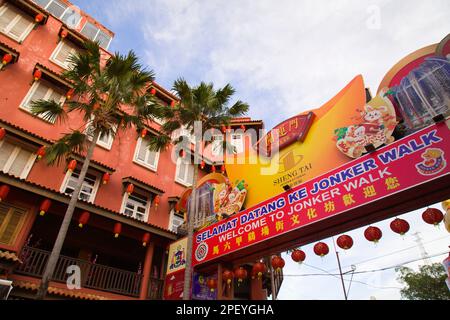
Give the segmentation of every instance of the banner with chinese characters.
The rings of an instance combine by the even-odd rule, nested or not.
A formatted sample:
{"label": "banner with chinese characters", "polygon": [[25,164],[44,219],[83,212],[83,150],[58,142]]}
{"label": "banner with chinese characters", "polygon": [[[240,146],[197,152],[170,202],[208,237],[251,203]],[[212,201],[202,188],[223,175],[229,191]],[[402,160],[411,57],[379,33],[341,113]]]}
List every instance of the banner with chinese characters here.
{"label": "banner with chinese characters", "polygon": [[384,198],[445,175],[449,174],[448,159],[450,155],[450,130],[444,122],[426,128],[380,149],[373,153],[347,163],[329,172],[300,185],[287,192],[267,200],[228,219],[201,230],[194,235],[193,262],[197,265],[255,244],[265,242],[274,237],[293,231],[335,215],[342,214],[352,209]]}

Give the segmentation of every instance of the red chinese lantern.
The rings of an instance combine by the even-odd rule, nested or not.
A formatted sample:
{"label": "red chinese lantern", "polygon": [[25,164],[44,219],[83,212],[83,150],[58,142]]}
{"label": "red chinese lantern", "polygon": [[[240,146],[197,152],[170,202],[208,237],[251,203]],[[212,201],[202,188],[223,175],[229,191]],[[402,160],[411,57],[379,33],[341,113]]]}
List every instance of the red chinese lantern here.
{"label": "red chinese lantern", "polygon": [[216,167],[213,165],[211,169],[212,171],[212,173],[216,173]]}
{"label": "red chinese lantern", "polygon": [[156,209],[157,209],[160,203],[161,199],[162,198],[158,195],[156,195],[154,199],[154,204]]}
{"label": "red chinese lantern", "polygon": [[147,245],[150,241],[151,236],[150,233],[145,233],[142,238],[142,244],[145,248]]}
{"label": "red chinese lantern", "polygon": [[6,65],[12,61],[13,57],[11,54],[5,54],[2,59],[2,64],[5,65]]}
{"label": "red chinese lantern", "polygon": [[226,129],[225,125],[222,125],[221,128],[222,133],[226,133]]}
{"label": "red chinese lantern", "polygon": [[238,280],[238,285],[244,281],[248,276],[248,272],[242,267],[237,268],[234,273],[235,276]]}
{"label": "red chinese lantern", "polygon": [[128,184],[127,188],[126,192],[127,190],[128,195],[131,195],[134,191],[134,186],[131,182],[130,184]]}
{"label": "red chinese lantern", "polygon": [[108,173],[104,173],[104,175],[102,177],[102,182],[104,185],[108,183],[110,180],[110,174]]}
{"label": "red chinese lantern", "polygon": [[6,129],[2,128],[0,128],[0,140],[3,140],[4,136],[5,138],[6,133]]}
{"label": "red chinese lantern", "polygon": [[81,228],[88,223],[90,217],[90,213],[86,211],[84,211],[81,215],[79,219],[79,224],[77,225]]}
{"label": "red chinese lantern", "polygon": [[68,167],[68,171],[71,172],[72,172],[76,169],[77,165],[77,161],[75,160],[71,160],[69,163]]}
{"label": "red chinese lantern", "polygon": [[252,274],[256,275],[259,281],[261,279],[263,275],[266,271],[266,266],[265,264],[261,262],[258,262],[253,265]]}
{"label": "red chinese lantern", "polygon": [[382,237],[382,232],[378,227],[374,227],[373,226],[369,227],[365,230],[364,235],[367,240],[375,243],[379,242],[379,241]]}
{"label": "red chinese lantern", "polygon": [[206,165],[205,161],[202,160],[200,166],[201,169],[203,170],[204,169]]}
{"label": "red chinese lantern", "polygon": [[176,102],[172,100],[170,104],[171,107],[175,107],[176,103]]}
{"label": "red chinese lantern", "polygon": [[37,154],[37,158],[40,160],[41,159],[45,156],[46,152],[46,150],[45,146],[43,146],[39,148],[36,153]]}
{"label": "red chinese lantern", "polygon": [[62,29],[64,30],[61,30],[60,35],[60,37],[64,39],[65,38],[68,36],[68,31],[66,29]]}
{"label": "red chinese lantern", "polygon": [[422,215],[423,220],[427,223],[430,224],[432,224],[436,226],[443,221],[444,216],[442,212],[438,209],[434,208],[428,208]]}
{"label": "red chinese lantern", "polygon": [[276,271],[278,271],[284,268],[285,264],[285,263],[284,259],[279,256],[274,256],[276,257],[273,257],[271,262],[272,266],[275,270]]}
{"label": "red chinese lantern", "polygon": [[145,138],[147,136],[148,132],[148,130],[144,128],[141,132],[141,138]]}
{"label": "red chinese lantern", "polygon": [[323,242],[318,242],[314,247],[314,253],[319,256],[322,257],[326,256],[329,252],[329,248],[327,244]]}
{"label": "red chinese lantern", "polygon": [[222,274],[222,277],[225,282],[226,282],[229,287],[230,287],[231,284],[233,280],[234,276],[233,272],[229,270],[225,270]]}
{"label": "red chinese lantern", "polygon": [[211,292],[214,292],[216,290],[217,286],[217,280],[213,278],[211,278],[207,280],[207,285]]}
{"label": "red chinese lantern", "polygon": [[403,236],[405,234],[409,231],[410,227],[409,223],[405,220],[398,218],[391,222],[390,226],[391,230]]}
{"label": "red chinese lantern", "polygon": [[42,76],[42,72],[38,69],[36,69],[33,74],[33,77],[35,81],[36,81],[40,80]]}
{"label": "red chinese lantern", "polygon": [[242,131],[245,131],[246,129],[247,128],[243,125],[240,126],[242,127],[240,127]]}
{"label": "red chinese lantern", "polygon": [[10,190],[10,187],[6,185],[2,185],[1,187],[0,185],[0,202],[6,199]]}
{"label": "red chinese lantern", "polygon": [[120,223],[116,223],[114,226],[114,234],[115,238],[118,238],[122,231],[122,224]]}
{"label": "red chinese lantern", "polygon": [[40,216],[44,216],[49,209],[52,203],[51,200],[47,199],[46,199],[44,200],[43,200],[40,206],[39,213],[40,211]]}
{"label": "red chinese lantern", "polygon": [[292,260],[298,263],[300,263],[304,262],[306,258],[306,253],[301,250],[297,250],[299,249],[295,250],[294,250],[291,255]]}
{"label": "red chinese lantern", "polygon": [[341,235],[337,240],[337,245],[341,248],[345,250],[346,250],[350,249],[353,245],[353,240],[350,236],[346,235]]}
{"label": "red chinese lantern", "polygon": [[222,165],[221,168],[221,173],[224,174],[226,169],[225,170],[225,165]]}
{"label": "red chinese lantern", "polygon": [[67,92],[66,97],[68,100],[71,100],[75,93],[75,89],[72,88]]}
{"label": "red chinese lantern", "polygon": [[37,23],[41,23],[44,19],[44,18],[43,14],[40,14],[40,13],[36,15],[35,18],[35,22]]}
{"label": "red chinese lantern", "polygon": [[156,93],[156,89],[154,88],[153,87],[150,91],[151,95],[155,95]]}

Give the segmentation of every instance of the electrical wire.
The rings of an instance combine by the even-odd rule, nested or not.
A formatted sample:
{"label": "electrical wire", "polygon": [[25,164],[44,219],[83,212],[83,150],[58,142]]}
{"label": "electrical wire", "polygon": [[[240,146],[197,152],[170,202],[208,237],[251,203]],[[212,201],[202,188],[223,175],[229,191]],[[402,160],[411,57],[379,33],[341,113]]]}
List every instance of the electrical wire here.
{"label": "electrical wire", "polygon": [[[284,274],[283,277],[295,277],[316,276],[332,276],[338,278],[339,278],[340,274],[335,274],[331,273],[324,269],[303,263],[303,265],[316,269],[325,273],[317,274],[302,274],[294,275]],[[369,273],[380,272],[400,267],[401,266],[414,262],[424,259],[422,257],[417,259],[407,261],[400,264],[396,264],[395,266],[388,267],[377,269],[361,271],[357,272],[353,272],[353,274],[362,274]],[[444,252],[427,256],[427,258],[431,258],[440,256],[448,254],[447,250]]]}
{"label": "electrical wire", "polygon": [[[418,247],[418,245],[414,245],[414,246],[409,247],[392,252],[382,255],[378,256],[365,260],[350,264],[351,265],[346,265],[342,268],[347,268],[351,266],[352,265],[359,265],[368,262],[376,260],[389,256],[399,253],[407,251]],[[442,237],[434,239],[433,239],[422,243],[426,244],[442,240],[448,238],[448,236],[443,236],[445,237]],[[338,268],[333,268],[335,269],[330,270],[330,272],[338,270]]]}

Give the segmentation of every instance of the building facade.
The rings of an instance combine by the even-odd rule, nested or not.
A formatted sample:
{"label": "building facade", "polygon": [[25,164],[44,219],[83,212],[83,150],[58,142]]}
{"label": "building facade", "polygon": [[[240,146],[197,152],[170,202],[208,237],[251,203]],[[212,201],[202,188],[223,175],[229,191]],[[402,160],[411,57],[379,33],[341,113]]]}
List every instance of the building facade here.
{"label": "building facade", "polygon": [[[42,99],[52,99],[63,104],[70,94],[70,84],[60,74],[70,68],[69,56],[83,50],[83,43],[88,39],[100,42],[102,56],[106,61],[112,54],[107,50],[115,34],[65,0],[0,0],[0,57],[10,57],[0,66],[0,194],[0,277],[13,281],[12,298],[21,299],[31,298],[35,295],[83,162],[82,155],[73,155],[64,163],[50,167],[38,155],[38,150],[58,139],[69,129],[82,129],[82,116],[71,114],[68,123],[50,122],[30,113],[30,102]],[[134,129],[119,132],[114,136],[102,136],[98,139],[92,162],[80,193],[78,204],[51,283],[48,290],[48,299],[161,299],[167,259],[167,246],[179,237],[177,227],[184,223],[184,217],[175,211],[175,204],[186,189],[192,186],[193,165],[179,161],[175,163],[171,160],[173,148],[159,152],[149,152],[147,139]],[[168,106],[178,98],[155,82],[149,88],[161,104]],[[77,265],[81,272],[81,290],[68,290],[66,283],[69,275],[67,267]],[[233,121],[233,126],[262,126],[262,122],[243,118]],[[155,119],[147,124],[147,134],[157,134],[162,121]],[[213,169],[214,161],[208,161],[200,176]],[[77,164],[73,171],[68,168],[73,159]],[[129,184],[135,186],[132,193],[127,192]],[[235,142],[239,146],[239,136]]]}

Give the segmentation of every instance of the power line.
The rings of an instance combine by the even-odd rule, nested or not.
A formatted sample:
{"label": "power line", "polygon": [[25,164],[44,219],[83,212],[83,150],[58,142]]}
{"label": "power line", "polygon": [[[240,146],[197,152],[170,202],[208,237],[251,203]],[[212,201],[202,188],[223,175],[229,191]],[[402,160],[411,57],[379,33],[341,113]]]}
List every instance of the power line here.
{"label": "power line", "polygon": [[[321,268],[310,265],[303,263],[303,264],[307,266],[321,271],[325,273],[317,274],[306,274],[292,275],[284,274],[283,277],[296,277],[317,276],[332,276],[338,278],[339,278],[340,274],[334,274],[327,271]],[[394,265],[396,266],[387,267],[379,269],[368,270],[364,271],[354,272],[354,274],[358,274],[371,273],[384,271],[396,268],[407,264],[421,260],[422,260],[422,257],[417,259],[407,261],[400,264]],[[447,250],[444,252],[432,255],[429,255],[425,258],[431,258],[439,256],[448,254]]]}
{"label": "power line", "polygon": [[[347,268],[351,266],[352,265],[357,265],[372,261],[389,256],[399,253],[407,251],[418,247],[418,245],[414,245],[414,246],[409,247],[395,251],[382,255],[371,258],[366,260],[360,261],[356,263],[351,263],[353,264],[344,266],[344,268]],[[426,244],[434,242],[448,238],[448,236],[443,236],[445,237],[441,237],[424,242],[422,243],[425,244]],[[330,272],[333,271],[338,270],[338,268],[337,268],[330,270]]]}

